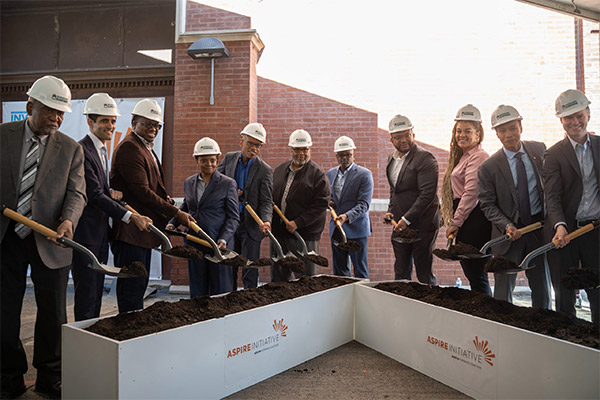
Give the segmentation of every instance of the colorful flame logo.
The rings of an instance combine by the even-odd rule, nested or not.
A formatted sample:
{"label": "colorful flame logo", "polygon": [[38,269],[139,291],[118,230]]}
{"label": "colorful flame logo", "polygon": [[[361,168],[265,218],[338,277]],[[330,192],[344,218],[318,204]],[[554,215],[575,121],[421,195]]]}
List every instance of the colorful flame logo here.
{"label": "colorful flame logo", "polygon": [[488,345],[488,341],[486,340],[479,341],[477,335],[473,341],[474,344],[476,349],[484,354],[484,358],[487,363],[491,366],[493,366],[492,359],[496,358],[494,353],[487,347]]}
{"label": "colorful flame logo", "polygon": [[274,320],[273,328],[275,331],[280,333],[282,337],[286,337],[286,332],[288,328],[288,326],[283,323],[283,317],[280,321]]}

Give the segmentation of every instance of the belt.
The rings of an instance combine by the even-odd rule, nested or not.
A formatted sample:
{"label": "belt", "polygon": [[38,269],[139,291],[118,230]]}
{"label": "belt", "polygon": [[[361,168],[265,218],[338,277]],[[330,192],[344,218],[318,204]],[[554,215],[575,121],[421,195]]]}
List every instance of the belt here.
{"label": "belt", "polygon": [[597,220],[595,219],[591,219],[589,220],[577,220],[576,223],[576,227],[579,228],[592,223]]}

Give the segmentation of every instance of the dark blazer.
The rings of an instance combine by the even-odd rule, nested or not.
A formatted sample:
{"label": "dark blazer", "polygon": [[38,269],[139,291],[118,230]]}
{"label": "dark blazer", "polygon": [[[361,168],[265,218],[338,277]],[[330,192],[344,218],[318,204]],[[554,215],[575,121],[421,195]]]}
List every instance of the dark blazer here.
{"label": "dark blazer", "polygon": [[[342,190],[338,199],[333,187],[339,167],[332,168],[327,172],[327,176],[330,183],[331,195],[332,199],[335,204],[334,209],[338,215],[345,213],[348,217],[348,222],[342,226],[347,237],[353,239],[366,237],[371,234],[371,225],[369,215],[369,209],[372,198],[374,184],[371,171],[364,167],[359,166],[355,164],[351,169],[345,172],[346,176]],[[330,237],[334,234],[335,230],[333,219],[330,219],[329,230]]]}
{"label": "dark blazer", "polygon": [[[243,202],[248,202],[250,205],[264,222],[272,222],[273,206],[272,192],[273,180],[273,169],[258,156],[254,160],[249,170],[247,180],[243,189],[243,193],[240,199]],[[241,151],[227,153],[217,170],[221,173],[235,180],[235,172]],[[243,209],[244,224],[249,235],[256,241],[261,241],[264,237],[255,221],[245,209]]]}
{"label": "dark blazer", "polygon": [[[218,171],[215,171],[201,198],[197,200],[197,185],[199,173],[193,175],[187,178],[184,183],[184,200],[180,208],[181,210],[189,213],[196,219],[197,223],[215,242],[221,239],[225,240],[228,244],[231,243],[235,232],[239,224],[239,218],[237,188],[236,181],[222,174]],[[179,225],[173,218],[170,223],[176,226]]]}
{"label": "dark blazer", "polygon": [[88,202],[84,209],[77,228],[75,232],[74,239],[78,242],[98,246],[102,244],[102,239],[108,237],[108,232],[109,228],[108,221],[109,217],[112,217],[114,221],[121,221],[127,210],[116,201],[111,198],[108,184],[100,158],[92,140],[87,134],[84,138],[79,141],[84,153],[84,165],[85,173],[86,191]]}
{"label": "dark blazer", "polygon": [[[59,224],[66,219],[72,221],[75,230],[86,202],[83,151],[78,143],[58,130],[48,137],[45,151],[38,168],[32,201],[32,219],[56,231]],[[16,211],[20,181],[19,167],[26,121],[0,124],[0,193],[1,203]],[[47,240],[45,236],[35,233],[35,240],[42,262],[52,270],[71,264],[72,250],[58,246]],[[2,215],[0,219],[0,232],[3,239],[10,220]]]}
{"label": "dark blazer", "polygon": [[[481,210],[492,225],[492,239],[505,234],[506,226],[511,223],[516,226],[520,216],[518,206],[518,199],[513,176],[504,150],[500,149],[480,165],[478,172],[478,198]],[[522,141],[523,147],[532,163],[537,183],[537,188],[543,211],[543,185],[541,173],[542,169],[544,152],[546,148],[545,143],[532,141]],[[507,241],[492,247],[494,254],[504,255],[510,247],[511,242]]]}
{"label": "dark blazer", "polygon": [[[311,160],[298,171],[290,188],[287,198],[287,207],[284,213],[288,219],[295,222],[298,228],[298,232],[305,240],[318,241],[324,228],[330,196],[330,186],[327,176],[317,164]],[[289,169],[290,161],[286,161],[278,166],[274,171],[273,178],[273,200],[281,209],[281,204]],[[290,236],[280,218],[275,218],[272,223],[273,233],[277,236]]]}
{"label": "dark blazer", "polygon": [[[155,163],[151,154],[135,134],[131,133],[117,146],[113,155],[112,168],[110,173],[111,187],[122,192],[124,201],[142,215],[150,217],[157,228],[163,230],[170,219],[176,215],[178,209],[167,200],[167,194],[163,179],[163,172],[160,162]],[[123,241],[144,248],[153,248],[159,246],[162,242],[154,233],[141,231],[133,224],[125,224],[121,222],[116,225],[115,239]]]}
{"label": "dark blazer", "polygon": [[437,196],[438,178],[438,163],[434,156],[428,151],[422,148],[415,143],[407,155],[396,182],[392,182],[390,176],[391,172],[392,154],[388,155],[386,174],[390,188],[390,199],[388,211],[394,215],[394,220],[399,221],[403,216],[411,223],[410,228],[419,230],[430,231],[439,229],[439,201]]}
{"label": "dark blazer", "polygon": [[[544,189],[546,198],[547,216],[546,221],[553,230],[555,223],[562,221],[567,224],[567,230],[571,232],[576,229],[576,214],[583,191],[583,183],[580,168],[573,148],[569,139],[566,137],[545,151],[543,169]],[[593,135],[589,135],[594,163],[594,170],[597,181],[600,185],[600,137]]]}

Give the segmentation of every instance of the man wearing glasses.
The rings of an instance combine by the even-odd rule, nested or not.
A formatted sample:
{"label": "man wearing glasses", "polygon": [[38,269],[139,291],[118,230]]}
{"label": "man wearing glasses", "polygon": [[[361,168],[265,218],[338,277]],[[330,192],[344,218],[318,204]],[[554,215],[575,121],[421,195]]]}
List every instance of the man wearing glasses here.
{"label": "man wearing glasses", "polygon": [[[325,224],[327,208],[330,198],[330,186],[327,177],[322,169],[311,160],[311,153],[312,139],[307,131],[300,129],[293,132],[290,136],[288,144],[292,152],[292,159],[281,164],[273,172],[273,200],[290,222],[286,225],[277,217],[273,222],[273,233],[281,242],[284,253],[288,251],[296,252],[302,246],[292,234],[297,230],[300,235],[305,240],[308,250],[318,252],[320,238]],[[272,281],[288,281],[292,279],[292,272],[287,266],[273,265],[271,276]],[[318,266],[304,259],[305,271],[301,275],[311,276],[318,274]]]}
{"label": "man wearing glasses", "polygon": [[[233,249],[253,261],[260,258],[260,248],[261,242],[267,230],[270,230],[273,211],[272,189],[273,181],[273,172],[271,167],[258,156],[261,148],[266,141],[266,132],[261,123],[249,123],[241,132],[240,151],[228,152],[217,169],[221,173],[236,180],[238,191],[240,223],[235,233]],[[258,287],[258,268],[242,267],[242,278],[244,289]],[[259,227],[244,207],[245,202],[249,203],[263,221],[263,225]],[[233,290],[237,290],[237,283],[238,267],[233,266]]]}
{"label": "man wearing glasses", "polygon": [[[162,111],[157,102],[151,99],[143,99],[136,104],[132,112],[132,131],[115,149],[110,177],[111,188],[122,192],[124,200],[140,214],[150,217],[157,228],[163,230],[170,219],[174,217],[181,225],[189,226],[189,221],[194,221],[192,216],[178,209],[166,191],[161,163],[153,149],[154,142],[162,125]],[[115,239],[112,247],[116,266],[126,266],[136,261],[142,262],[149,273],[151,260],[151,250],[161,244],[161,240],[151,232],[140,232],[134,225],[120,222],[116,226]],[[117,278],[117,301],[119,313],[143,309],[143,298],[149,278]]]}
{"label": "man wearing glasses", "polygon": [[405,279],[411,281],[413,261],[418,279],[421,283],[436,285],[436,280],[432,270],[432,251],[439,228],[439,201],[437,196],[438,176],[438,163],[432,154],[415,143],[412,123],[407,117],[400,115],[395,115],[389,123],[390,140],[396,149],[388,158],[386,173],[390,187],[390,198],[388,211],[384,216],[384,221],[393,219],[397,222],[396,231],[410,228],[418,231],[421,240],[411,243],[402,243],[392,240],[395,257],[394,270],[396,280]]}

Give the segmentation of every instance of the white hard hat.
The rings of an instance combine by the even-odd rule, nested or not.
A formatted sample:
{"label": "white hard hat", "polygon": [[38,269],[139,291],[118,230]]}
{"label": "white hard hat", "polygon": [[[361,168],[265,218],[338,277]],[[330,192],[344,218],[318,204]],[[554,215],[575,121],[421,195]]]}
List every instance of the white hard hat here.
{"label": "white hard hat", "polygon": [[155,100],[151,99],[143,99],[138,102],[134,107],[131,113],[133,115],[138,115],[157,122],[163,123],[162,115],[162,111],[159,105]]}
{"label": "white hard hat", "polygon": [[469,121],[482,122],[481,113],[476,107],[471,104],[467,104],[459,109],[454,120],[457,121]]}
{"label": "white hard hat", "polygon": [[257,140],[258,140],[262,143],[266,143],[266,131],[261,123],[251,123],[246,125],[240,134],[247,135]]}
{"label": "white hard hat", "polygon": [[391,120],[389,124],[389,134],[406,130],[414,128],[412,123],[409,119],[408,117],[400,115],[395,115]]}
{"label": "white hard hat", "polygon": [[221,155],[220,149],[218,143],[214,140],[208,137],[204,137],[196,142],[194,147],[193,156]]}
{"label": "white hard hat", "polygon": [[94,114],[105,116],[120,116],[120,114],[116,103],[114,99],[106,93],[95,93],[86,100],[84,107],[83,115]]}
{"label": "white hard hat", "polygon": [[53,109],[64,112],[71,112],[71,91],[64,81],[53,76],[47,75],[35,81],[27,93],[28,96],[40,102],[46,106]]}
{"label": "white hard hat", "polygon": [[491,116],[491,124],[493,129],[500,125],[516,120],[522,120],[523,118],[515,108],[509,105],[499,105],[493,112]]}
{"label": "white hard hat", "polygon": [[334,152],[338,152],[356,149],[356,147],[352,139],[346,136],[341,136],[335,141],[334,148]]}
{"label": "white hard hat", "polygon": [[288,146],[295,148],[310,147],[312,146],[312,140],[310,135],[307,131],[300,129],[293,131],[289,138],[289,142]]}
{"label": "white hard hat", "polygon": [[556,116],[560,118],[565,117],[580,111],[588,107],[591,102],[587,98],[584,93],[578,90],[570,89],[561,93],[556,100],[555,105],[556,112]]}

